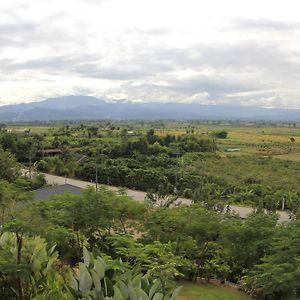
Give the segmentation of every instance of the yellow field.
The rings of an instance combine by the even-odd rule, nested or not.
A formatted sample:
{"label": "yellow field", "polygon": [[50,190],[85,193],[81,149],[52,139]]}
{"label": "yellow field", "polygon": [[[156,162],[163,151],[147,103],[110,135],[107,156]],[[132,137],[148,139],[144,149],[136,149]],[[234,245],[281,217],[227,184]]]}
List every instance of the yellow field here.
{"label": "yellow field", "polygon": [[[217,139],[217,142],[219,150],[219,154],[222,156],[232,155],[236,156],[245,155],[258,155],[273,156],[274,158],[291,160],[296,161],[300,161],[300,128],[280,127],[249,127],[245,126],[241,127],[210,125],[201,125],[193,127],[194,133],[200,134],[204,136],[210,136],[211,132],[223,130],[228,131],[228,137],[225,139]],[[168,134],[177,136],[185,134],[187,130],[191,130],[191,128],[175,128],[155,129],[155,134],[162,136]],[[241,149],[240,152],[226,152],[224,151],[229,148],[237,148]],[[294,142],[291,142],[291,138],[295,138]]]}
{"label": "yellow field", "polygon": [[[234,131],[229,131],[229,135],[228,137],[230,140],[244,142],[250,143],[267,142],[278,142],[285,143],[290,142],[290,138],[294,136],[295,135],[283,135],[271,133],[264,133],[261,131],[254,131],[242,130],[244,131],[238,130],[232,130]],[[296,137],[296,143],[300,143],[300,137],[298,141]]]}

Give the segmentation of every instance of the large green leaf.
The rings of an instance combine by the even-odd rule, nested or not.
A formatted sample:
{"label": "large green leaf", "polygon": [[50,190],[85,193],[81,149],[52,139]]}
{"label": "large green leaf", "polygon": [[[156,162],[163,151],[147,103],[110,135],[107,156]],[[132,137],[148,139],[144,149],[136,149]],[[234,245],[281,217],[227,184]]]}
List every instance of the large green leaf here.
{"label": "large green leaf", "polygon": [[128,299],[129,295],[128,288],[123,281],[119,281],[118,284],[124,298],[124,299]]}
{"label": "large green leaf", "polygon": [[114,288],[114,294],[113,299],[116,300],[123,300],[126,298],[124,298],[122,293],[119,288],[115,285]]}
{"label": "large green leaf", "polygon": [[141,281],[143,274],[139,274],[135,276],[132,281],[133,286],[136,287],[141,288]]}
{"label": "large green leaf", "polygon": [[87,269],[85,271],[80,274],[79,283],[79,287],[80,291],[85,292],[89,291],[91,289],[93,281],[91,276]]}
{"label": "large green leaf", "polygon": [[149,298],[152,299],[154,295],[157,291],[160,285],[160,281],[158,280],[156,280],[151,288],[149,292]]}
{"label": "large green leaf", "polygon": [[100,279],[100,280],[104,278],[105,274],[106,265],[104,261],[99,257],[97,257],[97,258],[94,262],[94,268],[96,271]]}
{"label": "large green leaf", "polygon": [[157,293],[153,296],[152,300],[162,300],[164,296],[162,293]]}
{"label": "large green leaf", "polygon": [[91,270],[91,274],[93,281],[93,282],[95,289],[97,292],[101,291],[101,281],[99,276],[97,272],[93,269]]}
{"label": "large green leaf", "polygon": [[90,252],[85,248],[87,247],[83,247],[83,254],[84,264],[87,266],[89,266],[91,262],[91,257]]}

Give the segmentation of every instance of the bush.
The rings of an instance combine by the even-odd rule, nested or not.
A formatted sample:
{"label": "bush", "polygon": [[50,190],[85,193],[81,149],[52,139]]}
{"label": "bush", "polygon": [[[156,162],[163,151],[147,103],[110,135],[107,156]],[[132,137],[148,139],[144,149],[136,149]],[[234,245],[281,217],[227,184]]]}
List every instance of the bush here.
{"label": "bush", "polygon": [[220,139],[226,139],[228,135],[228,132],[224,130],[220,131],[213,132],[213,136]]}

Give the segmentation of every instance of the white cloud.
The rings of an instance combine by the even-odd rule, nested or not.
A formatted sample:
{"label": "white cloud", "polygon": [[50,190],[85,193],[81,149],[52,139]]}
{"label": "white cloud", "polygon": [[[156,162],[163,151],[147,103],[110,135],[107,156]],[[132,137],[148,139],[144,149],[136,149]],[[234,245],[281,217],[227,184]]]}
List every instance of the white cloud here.
{"label": "white cloud", "polygon": [[300,70],[300,27],[297,1],[267,1],[213,0],[209,1],[187,0],[151,0],[50,0],[11,0],[0,2],[0,104],[39,100],[46,97],[71,94],[87,94],[109,99],[125,99],[136,101],[185,101],[190,102],[292,107],[300,107],[298,85]]}

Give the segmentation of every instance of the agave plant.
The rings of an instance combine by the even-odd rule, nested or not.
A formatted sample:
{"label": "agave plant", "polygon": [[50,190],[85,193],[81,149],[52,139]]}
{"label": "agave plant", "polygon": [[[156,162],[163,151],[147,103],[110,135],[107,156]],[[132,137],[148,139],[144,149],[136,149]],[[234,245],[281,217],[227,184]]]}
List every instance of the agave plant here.
{"label": "agave plant", "polygon": [[180,287],[173,291],[171,291],[164,287],[159,279],[152,279],[149,275],[140,273],[135,270],[130,270],[122,267],[117,270],[109,265],[99,256],[94,257],[94,255],[85,248],[83,249],[84,262],[79,264],[79,268],[70,275],[69,282],[65,285],[72,299],[104,300],[108,299],[115,300],[171,300],[175,299],[180,289]]}

